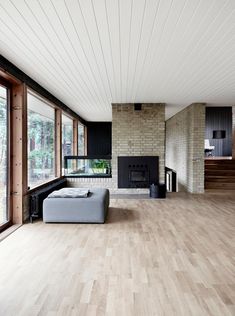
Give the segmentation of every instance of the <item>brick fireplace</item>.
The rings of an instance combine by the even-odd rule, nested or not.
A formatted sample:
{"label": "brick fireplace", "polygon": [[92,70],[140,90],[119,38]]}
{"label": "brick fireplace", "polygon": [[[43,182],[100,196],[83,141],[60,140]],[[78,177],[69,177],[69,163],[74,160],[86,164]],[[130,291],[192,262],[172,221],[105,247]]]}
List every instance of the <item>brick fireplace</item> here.
{"label": "brick fireplace", "polygon": [[165,104],[159,103],[143,103],[142,105],[137,107],[133,104],[112,104],[112,178],[86,179],[71,179],[69,183],[73,186],[88,187],[108,187],[112,193],[147,193],[149,189],[143,188],[118,188],[118,157],[125,156],[157,156],[159,163],[159,170],[158,174],[160,182],[164,182],[165,176]]}

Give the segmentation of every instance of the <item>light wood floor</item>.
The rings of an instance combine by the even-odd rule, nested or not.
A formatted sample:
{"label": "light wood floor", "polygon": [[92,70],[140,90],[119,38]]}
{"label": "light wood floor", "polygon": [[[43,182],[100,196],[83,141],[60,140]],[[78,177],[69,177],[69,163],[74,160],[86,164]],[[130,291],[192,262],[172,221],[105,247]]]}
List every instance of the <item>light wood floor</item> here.
{"label": "light wood floor", "polygon": [[112,199],[107,224],[44,224],[40,222],[32,224],[26,224],[0,243],[0,316],[17,315],[51,315],[119,315],[168,315],[195,315],[199,316],[208,315],[218,316],[235,315],[235,196],[216,194],[201,195],[173,194],[165,200],[156,200]]}

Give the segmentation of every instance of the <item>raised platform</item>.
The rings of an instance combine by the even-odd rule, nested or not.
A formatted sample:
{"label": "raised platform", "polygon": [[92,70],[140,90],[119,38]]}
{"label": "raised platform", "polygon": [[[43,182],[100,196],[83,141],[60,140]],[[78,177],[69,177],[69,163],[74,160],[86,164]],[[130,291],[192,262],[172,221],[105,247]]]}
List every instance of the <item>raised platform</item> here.
{"label": "raised platform", "polygon": [[212,157],[208,158],[208,156],[205,160],[205,189],[234,190],[235,190],[235,160],[230,157]]}

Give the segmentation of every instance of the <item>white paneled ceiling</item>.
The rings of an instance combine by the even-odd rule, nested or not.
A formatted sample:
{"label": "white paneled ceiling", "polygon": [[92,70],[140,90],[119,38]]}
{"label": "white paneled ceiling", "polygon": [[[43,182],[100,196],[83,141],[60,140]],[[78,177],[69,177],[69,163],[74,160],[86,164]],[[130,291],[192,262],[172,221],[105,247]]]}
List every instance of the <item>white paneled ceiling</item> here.
{"label": "white paneled ceiling", "polygon": [[144,102],[163,102],[167,104],[165,116],[169,117],[192,102],[204,102],[225,105],[235,104],[235,0],[0,0],[0,53],[8,59],[79,114],[86,120],[101,121],[111,120],[111,103]]}

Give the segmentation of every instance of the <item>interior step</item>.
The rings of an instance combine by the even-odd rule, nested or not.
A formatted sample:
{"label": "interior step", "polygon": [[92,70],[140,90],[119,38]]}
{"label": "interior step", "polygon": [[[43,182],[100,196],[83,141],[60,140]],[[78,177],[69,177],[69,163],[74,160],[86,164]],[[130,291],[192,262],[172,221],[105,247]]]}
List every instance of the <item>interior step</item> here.
{"label": "interior step", "polygon": [[234,176],[235,178],[235,170],[217,170],[205,169],[205,172],[206,176],[230,176],[228,177]]}
{"label": "interior step", "polygon": [[216,160],[212,159],[207,159],[209,160],[205,160],[205,189],[210,189],[231,190],[235,190],[235,160],[221,159]]}
{"label": "interior step", "polygon": [[234,177],[218,176],[207,176],[207,174],[205,178],[206,182],[221,182],[225,183],[227,182],[231,183],[235,183],[235,177],[233,176]]}
{"label": "interior step", "polygon": [[228,183],[212,182],[206,182],[205,185],[205,189],[212,189],[229,190],[235,190],[235,183]]}
{"label": "interior step", "polygon": [[233,170],[235,168],[235,164],[230,164],[223,163],[219,164],[205,164],[205,168],[208,169],[218,169],[223,168],[221,169],[227,168]]}

